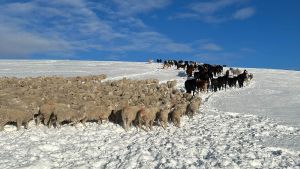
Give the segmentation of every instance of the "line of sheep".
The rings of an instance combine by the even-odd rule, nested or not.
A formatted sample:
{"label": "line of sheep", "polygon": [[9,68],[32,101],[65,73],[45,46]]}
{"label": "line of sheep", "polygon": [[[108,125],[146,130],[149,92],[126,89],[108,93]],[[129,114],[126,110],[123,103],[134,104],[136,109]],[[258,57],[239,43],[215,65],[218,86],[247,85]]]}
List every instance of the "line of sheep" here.
{"label": "line of sheep", "polygon": [[125,78],[120,80],[112,81],[107,80],[103,81],[107,75],[93,75],[95,76],[73,77],[47,77],[7,78],[9,77],[0,78],[0,132],[6,124],[16,124],[18,131],[23,124],[26,129],[30,120],[34,120],[38,126],[41,122],[49,127],[53,126],[58,127],[66,123],[74,125],[80,122],[85,126],[85,121],[102,123],[102,121],[110,121],[122,125],[127,132],[133,123],[138,127],[146,130],[151,129],[155,121],[165,129],[169,121],[173,122],[175,126],[180,127],[180,118],[184,115],[191,117],[198,111],[201,103],[201,98],[187,94],[175,89],[176,81],[170,81],[160,84],[158,80],[154,79],[140,80],[130,80]]}

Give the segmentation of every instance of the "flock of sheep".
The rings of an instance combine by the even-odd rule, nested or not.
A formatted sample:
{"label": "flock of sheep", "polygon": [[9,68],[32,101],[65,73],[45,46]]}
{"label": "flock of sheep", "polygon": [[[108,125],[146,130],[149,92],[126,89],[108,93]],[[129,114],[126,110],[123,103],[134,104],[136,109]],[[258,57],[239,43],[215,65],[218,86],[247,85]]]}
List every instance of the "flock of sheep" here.
{"label": "flock of sheep", "polygon": [[191,94],[183,93],[176,89],[176,81],[169,81],[166,83],[159,83],[157,79],[137,80],[130,80],[125,78],[120,80],[111,81],[107,80],[103,81],[107,75],[95,75],[91,76],[71,77],[38,77],[14,78],[4,77],[0,78],[0,132],[6,124],[16,124],[18,131],[22,125],[28,129],[28,122],[34,119],[37,125],[41,123],[48,126],[59,127],[64,124],[74,125],[80,122],[85,126],[85,122],[96,122],[101,123],[104,121],[110,121],[122,125],[127,132],[132,124],[147,131],[152,128],[154,121],[165,129],[169,121],[173,122],[175,126],[180,127],[180,118],[184,115],[191,117],[198,111],[201,103],[201,98],[197,96],[192,96]]}

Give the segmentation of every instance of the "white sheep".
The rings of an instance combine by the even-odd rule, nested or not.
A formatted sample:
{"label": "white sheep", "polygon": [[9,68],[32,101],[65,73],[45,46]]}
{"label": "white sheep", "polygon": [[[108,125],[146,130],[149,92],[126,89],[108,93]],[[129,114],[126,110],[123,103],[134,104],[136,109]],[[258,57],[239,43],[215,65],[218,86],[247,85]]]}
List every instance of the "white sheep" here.
{"label": "white sheep", "polygon": [[179,127],[180,127],[180,118],[186,113],[187,107],[186,103],[183,103],[175,105],[174,109],[172,113],[172,120],[174,124],[174,126]]}
{"label": "white sheep", "polygon": [[172,106],[170,102],[166,102],[162,107],[161,111],[159,113],[159,118],[160,124],[165,130],[166,128],[168,123],[169,115],[171,111]]}
{"label": "white sheep", "polygon": [[193,98],[192,98],[187,108],[187,115],[191,118],[193,117],[195,113],[199,110],[201,103],[202,99],[199,97],[195,97]]}
{"label": "white sheep", "polygon": [[176,87],[177,83],[177,81],[175,80],[171,81],[167,81],[167,84],[168,88],[172,88],[171,89],[175,87]]}

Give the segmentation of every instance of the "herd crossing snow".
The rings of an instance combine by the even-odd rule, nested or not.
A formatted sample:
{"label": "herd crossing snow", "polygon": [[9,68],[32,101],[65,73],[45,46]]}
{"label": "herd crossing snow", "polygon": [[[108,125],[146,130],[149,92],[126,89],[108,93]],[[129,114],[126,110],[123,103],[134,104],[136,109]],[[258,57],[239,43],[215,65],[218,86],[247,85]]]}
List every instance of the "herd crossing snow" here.
{"label": "herd crossing snow", "polygon": [[[117,124],[107,123],[100,125],[93,123],[86,123],[87,127],[80,123],[75,126],[64,125],[59,129],[51,128],[41,125],[37,127],[30,121],[28,131],[22,128],[17,131],[14,125],[6,125],[4,131],[0,133],[0,168],[300,168],[299,127],[297,112],[299,108],[299,94],[300,89],[297,84],[300,80],[300,72],[256,69],[250,69],[256,77],[245,88],[201,94],[202,102],[200,113],[195,114],[192,119],[185,116],[180,120],[182,124],[180,128],[175,127],[171,124],[167,126],[165,130],[159,126],[153,126],[153,131],[146,132],[138,131],[133,127],[127,132]],[[161,83],[176,79],[178,89],[184,91],[184,82],[187,78],[182,76],[184,72],[174,69],[161,69],[163,65],[154,63],[107,62],[67,61],[23,61],[1,60],[0,65],[0,76],[35,77],[43,75],[81,76],[86,75],[106,74],[109,80],[116,80],[125,77],[131,79],[147,79],[154,78],[159,79]],[[278,118],[280,110],[280,101],[286,101],[284,107],[289,117]],[[278,144],[272,144],[267,140],[275,141],[289,138],[284,145]],[[286,87],[286,79],[293,79]],[[274,116],[273,112],[278,112]]]}

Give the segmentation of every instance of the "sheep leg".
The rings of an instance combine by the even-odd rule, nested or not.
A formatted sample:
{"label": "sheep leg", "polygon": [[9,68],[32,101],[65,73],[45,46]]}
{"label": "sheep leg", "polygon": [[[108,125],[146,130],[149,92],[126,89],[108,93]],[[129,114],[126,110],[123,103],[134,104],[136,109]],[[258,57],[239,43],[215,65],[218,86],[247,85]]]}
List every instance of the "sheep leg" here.
{"label": "sheep leg", "polygon": [[[140,128],[147,132],[149,131],[148,128],[150,128],[149,125],[149,121],[141,120],[141,124],[140,122],[141,126]],[[145,126],[144,128],[142,124],[143,124],[143,122]]]}
{"label": "sheep leg", "polygon": [[150,123],[150,130],[153,130],[153,120],[151,120]]}
{"label": "sheep leg", "polygon": [[87,118],[85,118],[81,121],[84,126],[87,127],[86,124]]}
{"label": "sheep leg", "polygon": [[17,130],[20,130],[21,125],[21,121],[17,121]]}
{"label": "sheep leg", "polygon": [[102,118],[101,120],[103,125],[103,123],[108,123],[109,122],[108,118]]}
{"label": "sheep leg", "polygon": [[1,123],[0,124],[0,131],[3,131],[4,129],[5,123],[3,122]]}
{"label": "sheep leg", "polygon": [[129,121],[127,120],[126,119],[123,123],[124,126],[123,126],[126,132],[128,131],[129,127]]}
{"label": "sheep leg", "polygon": [[39,125],[41,121],[40,120],[40,115],[39,114],[35,114],[34,116],[35,124],[38,126]]}
{"label": "sheep leg", "polygon": [[55,127],[59,129],[62,127],[61,122],[57,122],[57,120],[55,123]]}
{"label": "sheep leg", "polygon": [[73,121],[69,123],[72,127],[73,126],[77,124],[79,122],[75,121]]}
{"label": "sheep leg", "polygon": [[149,128],[150,130],[150,121],[146,121],[145,124],[145,128],[147,132]]}
{"label": "sheep leg", "polygon": [[140,120],[138,120],[138,126],[137,124],[138,128],[142,129],[142,121]]}
{"label": "sheep leg", "polygon": [[179,128],[180,126],[180,120],[176,118],[175,118],[173,123],[175,124],[173,125]]}
{"label": "sheep leg", "polygon": [[28,129],[28,122],[25,122],[24,124],[24,128],[27,129]]}
{"label": "sheep leg", "polygon": [[162,121],[161,124],[161,125],[165,130],[167,126],[167,121],[168,123],[167,119],[166,121]]}
{"label": "sheep leg", "polygon": [[194,115],[193,111],[190,110],[188,114],[188,116],[190,119],[193,118],[193,113]]}
{"label": "sheep leg", "polygon": [[49,115],[44,115],[43,118],[44,118],[43,121],[44,125],[49,125],[50,117],[52,113]]}
{"label": "sheep leg", "polygon": [[180,128],[180,119],[178,119],[177,123],[177,127]]}
{"label": "sheep leg", "polygon": [[145,127],[142,126],[141,129],[147,132],[148,132],[147,126]]}

